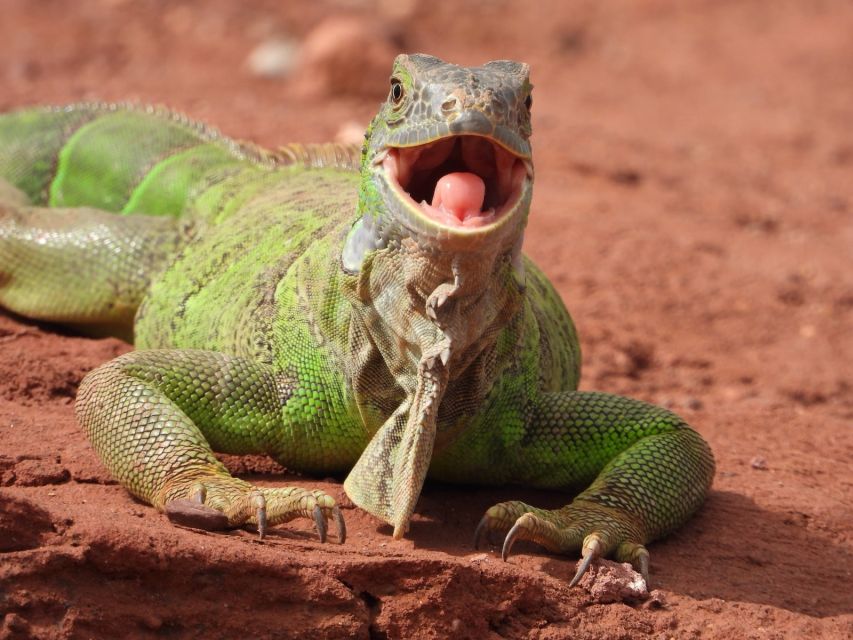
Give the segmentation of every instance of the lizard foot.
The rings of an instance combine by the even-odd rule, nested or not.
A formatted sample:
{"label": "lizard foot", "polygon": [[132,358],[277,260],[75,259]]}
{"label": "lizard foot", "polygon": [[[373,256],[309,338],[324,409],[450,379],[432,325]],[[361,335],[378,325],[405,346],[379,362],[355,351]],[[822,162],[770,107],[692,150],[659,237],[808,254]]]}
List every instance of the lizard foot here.
{"label": "lizard foot", "polygon": [[538,509],[518,501],[498,503],[489,509],[478,524],[474,538],[474,545],[477,549],[481,541],[495,531],[505,535],[501,553],[502,559],[506,561],[515,542],[519,540],[530,540],[553,552],[564,553],[581,550],[581,560],[570,586],[575,586],[596,558],[612,556],[619,562],[629,562],[648,581],[649,554],[645,547],[641,528],[634,517],[620,510],[589,502],[578,501],[560,509],[552,510]]}
{"label": "lizard foot", "polygon": [[332,498],[322,491],[301,489],[296,487],[274,488],[258,488],[237,479],[225,479],[217,477],[206,482],[198,481],[193,483],[189,490],[189,498],[174,498],[166,502],[164,511],[173,524],[213,531],[235,528],[247,525],[256,525],[261,540],[265,537],[267,528],[301,517],[313,519],[321,543],[327,539],[327,521],[334,520],[339,543],[344,544],[346,537],[346,526],[340,509]]}

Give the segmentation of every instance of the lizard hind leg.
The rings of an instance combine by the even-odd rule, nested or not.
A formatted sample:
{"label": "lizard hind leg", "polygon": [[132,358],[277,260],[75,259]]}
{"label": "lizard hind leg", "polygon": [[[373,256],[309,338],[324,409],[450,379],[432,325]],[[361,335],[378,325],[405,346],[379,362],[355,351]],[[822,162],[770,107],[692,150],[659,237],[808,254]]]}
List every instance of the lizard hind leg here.
{"label": "lizard hind leg", "polygon": [[0,306],[26,317],[67,325],[85,333],[132,338],[133,317],[154,276],[166,267],[191,232],[187,223],[168,218],[137,215],[119,216],[94,208],[48,208],[27,206],[22,193],[0,181]]}

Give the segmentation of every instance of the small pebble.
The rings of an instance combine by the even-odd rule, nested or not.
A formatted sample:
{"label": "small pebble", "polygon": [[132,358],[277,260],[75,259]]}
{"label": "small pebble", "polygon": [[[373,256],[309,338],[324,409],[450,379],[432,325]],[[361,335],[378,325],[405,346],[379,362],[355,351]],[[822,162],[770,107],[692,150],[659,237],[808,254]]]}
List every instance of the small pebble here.
{"label": "small pebble", "polygon": [[653,589],[649,594],[649,598],[643,604],[644,608],[649,609],[661,609],[666,607],[668,605],[665,594],[659,589]]}
{"label": "small pebble", "polygon": [[336,132],[334,141],[343,144],[359,144],[363,142],[366,128],[365,124],[354,121],[347,121],[340,126]]}
{"label": "small pebble", "polygon": [[767,462],[765,458],[761,456],[755,456],[750,460],[750,465],[753,469],[760,470],[767,470],[768,466]]}
{"label": "small pebble", "polygon": [[272,38],[261,43],[254,48],[249,55],[246,62],[249,71],[254,75],[267,78],[275,78],[287,76],[293,69],[296,63],[297,53],[297,46],[294,41],[284,38]]}
{"label": "small pebble", "polygon": [[0,636],[6,636],[1,632],[5,629],[8,632],[22,633],[30,631],[30,627],[28,621],[17,613],[9,613],[4,616],[2,627],[0,627]]}
{"label": "small pebble", "polygon": [[388,69],[398,51],[388,30],[381,24],[366,18],[338,16],[331,16],[316,26],[302,41],[294,74],[294,92],[309,97],[333,96],[337,98],[345,96],[364,96],[381,97],[388,92]]}

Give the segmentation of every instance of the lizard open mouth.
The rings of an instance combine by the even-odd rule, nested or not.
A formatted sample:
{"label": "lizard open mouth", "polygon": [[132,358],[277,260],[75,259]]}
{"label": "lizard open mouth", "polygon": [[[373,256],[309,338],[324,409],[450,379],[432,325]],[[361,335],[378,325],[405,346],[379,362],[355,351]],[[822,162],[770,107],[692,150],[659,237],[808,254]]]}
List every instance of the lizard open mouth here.
{"label": "lizard open mouth", "polygon": [[483,227],[491,224],[513,209],[521,197],[525,178],[532,176],[532,164],[482,135],[456,135],[423,145],[408,147],[390,147],[382,162],[390,183],[406,198],[427,217],[441,224],[452,227]]}

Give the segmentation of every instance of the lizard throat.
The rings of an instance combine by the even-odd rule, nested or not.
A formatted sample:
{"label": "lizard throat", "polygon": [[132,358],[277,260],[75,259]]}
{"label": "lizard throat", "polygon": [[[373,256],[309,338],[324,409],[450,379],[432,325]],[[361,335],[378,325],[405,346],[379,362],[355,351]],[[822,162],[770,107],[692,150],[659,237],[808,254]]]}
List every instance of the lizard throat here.
{"label": "lizard throat", "polygon": [[387,179],[401,200],[431,221],[450,228],[481,228],[495,223],[516,208],[522,197],[524,183],[530,176],[533,170],[528,162],[485,137],[472,135],[459,135],[418,146],[389,148],[381,162]]}

